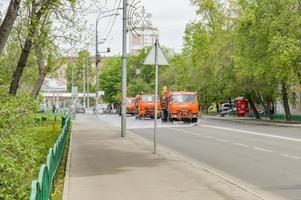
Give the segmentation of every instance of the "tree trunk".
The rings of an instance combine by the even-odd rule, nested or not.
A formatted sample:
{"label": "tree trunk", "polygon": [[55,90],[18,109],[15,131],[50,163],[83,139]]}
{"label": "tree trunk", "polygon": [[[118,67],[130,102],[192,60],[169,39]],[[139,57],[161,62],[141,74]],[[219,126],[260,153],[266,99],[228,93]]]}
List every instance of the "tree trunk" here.
{"label": "tree trunk", "polygon": [[9,5],[4,19],[0,27],[0,54],[1,54],[4,48],[10,34],[12,28],[17,17],[21,2],[21,0],[11,0]]}
{"label": "tree trunk", "polygon": [[231,109],[232,109],[232,102],[230,97],[228,97],[228,101]]}
{"label": "tree trunk", "polygon": [[30,38],[28,39],[26,39],[25,44],[18,62],[15,72],[14,71],[13,79],[10,86],[9,94],[12,95],[16,95],[19,85],[20,79],[22,75],[24,68],[26,65],[27,61],[32,45],[32,39]]}
{"label": "tree trunk", "polygon": [[13,79],[10,86],[9,94],[12,95],[16,95],[19,85],[20,79],[23,73],[23,71],[27,63],[27,60],[29,56],[32,46],[33,40],[40,22],[40,20],[43,14],[45,15],[46,14],[47,16],[47,10],[50,5],[50,0],[46,0],[44,1],[43,1],[40,9],[36,12],[36,6],[37,6],[34,2],[32,6],[32,10],[31,21],[29,27],[29,32],[26,38],[24,46],[15,71],[13,77]]}
{"label": "tree trunk", "polygon": [[261,94],[257,94],[256,92],[256,94],[260,103],[263,107],[265,112],[269,117],[271,120],[271,114],[269,106],[266,105],[263,99]]}
{"label": "tree trunk", "polygon": [[283,104],[285,112],[287,122],[288,121],[292,121],[292,117],[291,115],[289,103],[288,96],[287,87],[285,82],[282,82],[282,96]]}
{"label": "tree trunk", "polygon": [[251,95],[247,95],[248,101],[255,117],[257,119],[261,119],[261,118],[258,112],[252,99]]}
{"label": "tree trunk", "polygon": [[47,74],[46,70],[47,72],[46,68],[44,71],[43,69],[43,72],[39,74],[39,78],[36,80],[35,85],[31,93],[31,95],[33,98],[37,98],[41,89],[42,85],[43,85],[45,78]]}
{"label": "tree trunk", "polygon": [[35,83],[35,85],[31,93],[31,95],[33,98],[37,98],[41,89],[41,88],[43,84],[48,71],[47,66],[45,63],[45,62],[42,51],[39,45],[35,45],[35,54],[36,52],[37,61],[39,69],[39,76]]}

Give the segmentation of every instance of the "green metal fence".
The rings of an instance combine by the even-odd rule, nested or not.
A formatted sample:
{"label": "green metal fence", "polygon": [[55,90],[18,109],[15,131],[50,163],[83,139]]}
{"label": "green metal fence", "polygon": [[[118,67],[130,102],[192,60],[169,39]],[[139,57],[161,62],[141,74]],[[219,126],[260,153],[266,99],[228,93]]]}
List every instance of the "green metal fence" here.
{"label": "green metal fence", "polygon": [[41,166],[38,177],[38,180],[34,180],[32,183],[31,191],[30,200],[46,200],[50,199],[50,197],[55,176],[64,151],[65,146],[67,137],[69,131],[70,123],[70,115],[68,115],[68,117],[62,120],[62,128],[63,126],[62,132],[53,147],[49,149],[49,152],[47,156],[46,163]]}

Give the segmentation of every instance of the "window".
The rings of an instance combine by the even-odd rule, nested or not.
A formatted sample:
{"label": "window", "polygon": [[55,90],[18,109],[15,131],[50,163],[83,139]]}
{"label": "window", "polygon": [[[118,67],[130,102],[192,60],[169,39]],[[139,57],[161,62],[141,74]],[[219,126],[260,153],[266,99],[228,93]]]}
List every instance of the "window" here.
{"label": "window", "polygon": [[127,103],[129,104],[133,104],[137,101],[134,99],[127,99]]}
{"label": "window", "polygon": [[185,94],[181,95],[173,95],[171,98],[171,102],[177,103],[181,103],[194,102],[196,98],[195,95],[188,94]]}
{"label": "window", "polygon": [[153,102],[154,100],[154,96],[142,96],[141,99],[142,102]]}

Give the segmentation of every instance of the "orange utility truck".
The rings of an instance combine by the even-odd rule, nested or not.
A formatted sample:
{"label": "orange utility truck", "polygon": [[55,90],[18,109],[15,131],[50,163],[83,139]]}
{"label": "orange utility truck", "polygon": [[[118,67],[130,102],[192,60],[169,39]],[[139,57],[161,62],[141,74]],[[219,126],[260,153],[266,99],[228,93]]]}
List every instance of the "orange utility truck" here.
{"label": "orange utility truck", "polygon": [[[126,100],[126,114],[135,115],[136,115],[137,112],[136,107],[136,98],[134,97],[127,97]],[[118,106],[117,110],[118,109],[119,116],[120,114],[121,116],[122,106],[122,100],[120,99]]]}
{"label": "orange utility truck", "polygon": [[[149,95],[145,94],[147,95],[141,95],[137,96],[136,106],[137,112],[136,118],[140,119],[143,118],[149,118],[153,119],[155,116],[155,96],[153,95]],[[160,116],[160,112],[161,110],[160,101],[158,97],[157,105],[158,119]]]}
{"label": "orange utility truck", "polygon": [[162,96],[163,95],[161,102],[162,102],[162,106],[161,117],[162,121],[178,121],[191,122],[195,123],[198,121],[199,113],[199,105],[197,97],[197,94],[193,92],[182,91],[176,92],[169,92],[165,87],[163,90]]}
{"label": "orange utility truck", "polygon": [[136,107],[136,98],[134,97],[129,97],[127,98],[126,107],[126,114],[135,115],[136,115],[137,112]]}

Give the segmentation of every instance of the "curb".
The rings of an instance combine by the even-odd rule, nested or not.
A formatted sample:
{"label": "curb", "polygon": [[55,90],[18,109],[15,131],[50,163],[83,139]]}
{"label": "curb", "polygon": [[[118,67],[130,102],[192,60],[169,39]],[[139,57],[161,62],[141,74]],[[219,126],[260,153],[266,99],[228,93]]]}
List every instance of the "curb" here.
{"label": "curb", "polygon": [[267,125],[268,126],[285,127],[297,128],[301,128],[301,124],[300,123],[292,124],[280,123],[276,122],[258,121],[250,119],[237,119],[229,118],[223,117],[225,118],[219,117],[203,117],[202,119],[204,120],[209,119],[214,120],[229,121],[242,123],[249,124]]}
{"label": "curb", "polygon": [[70,137],[68,153],[66,168],[65,173],[64,184],[63,191],[62,200],[68,200],[69,190],[69,178],[71,166],[71,159],[72,149],[73,133],[72,128],[70,131]]}

